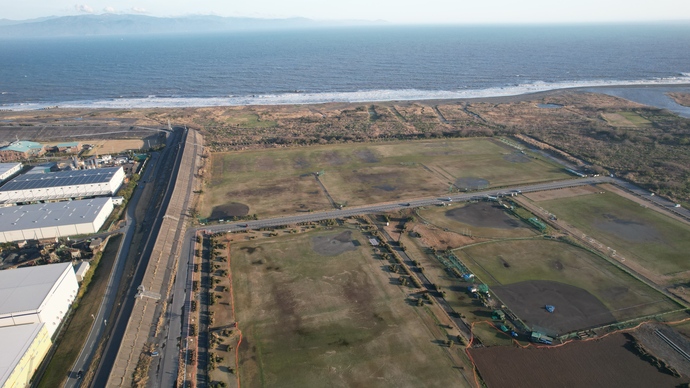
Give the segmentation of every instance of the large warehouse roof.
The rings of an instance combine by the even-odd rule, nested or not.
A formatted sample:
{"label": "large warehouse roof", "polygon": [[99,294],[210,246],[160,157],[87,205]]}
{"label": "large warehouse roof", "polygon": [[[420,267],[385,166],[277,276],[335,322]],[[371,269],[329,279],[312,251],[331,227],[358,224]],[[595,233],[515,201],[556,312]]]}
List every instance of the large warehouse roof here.
{"label": "large warehouse roof", "polygon": [[14,142],[7,146],[0,148],[0,150],[23,152],[26,152],[31,149],[40,149],[44,147],[39,143],[30,141],[26,141],[22,140],[23,141],[18,141]]}
{"label": "large warehouse roof", "polygon": [[22,164],[17,162],[15,163],[0,163],[0,176],[11,170],[16,168],[19,164],[20,166]]}
{"label": "large warehouse roof", "polygon": [[56,285],[67,269],[73,271],[71,262],[7,270],[0,271],[0,316],[20,312],[30,312],[39,309],[46,298],[50,295],[51,291]]}
{"label": "large warehouse roof", "polygon": [[109,197],[102,197],[92,199],[49,203],[4,207],[0,209],[0,219],[4,220],[0,224],[0,232],[5,232],[23,229],[55,227],[65,225],[91,223],[95,221],[104,205],[113,199]]}
{"label": "large warehouse roof", "polygon": [[1,191],[13,191],[42,188],[73,186],[87,184],[108,183],[121,167],[111,167],[98,169],[66,171],[42,174],[28,174],[19,176],[6,183],[0,190]]}

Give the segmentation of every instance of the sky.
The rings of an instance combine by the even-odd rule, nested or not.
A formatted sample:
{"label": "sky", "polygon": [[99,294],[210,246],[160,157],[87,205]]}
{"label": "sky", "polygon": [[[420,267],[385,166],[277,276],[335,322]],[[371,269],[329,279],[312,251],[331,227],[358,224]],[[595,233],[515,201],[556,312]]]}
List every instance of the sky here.
{"label": "sky", "polygon": [[609,22],[690,20],[690,0],[485,0],[348,0],[344,1],[314,0],[82,0],[78,2],[67,0],[0,0],[0,18],[19,20],[49,16],[61,16],[92,13],[118,13],[141,14],[160,17],[196,14],[268,18],[303,17],[318,20],[381,20],[398,24],[435,24],[552,23]]}

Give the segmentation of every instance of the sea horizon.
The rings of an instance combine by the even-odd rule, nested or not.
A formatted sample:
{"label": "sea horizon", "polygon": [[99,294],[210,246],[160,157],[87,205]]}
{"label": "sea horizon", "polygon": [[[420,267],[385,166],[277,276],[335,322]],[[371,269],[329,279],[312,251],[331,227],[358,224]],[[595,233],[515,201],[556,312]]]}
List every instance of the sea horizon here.
{"label": "sea horizon", "polygon": [[477,99],[516,96],[570,88],[690,85],[690,51],[682,48],[690,47],[690,25],[673,23],[669,25],[657,24],[570,25],[560,26],[402,26],[185,35],[111,36],[20,40],[0,40],[0,49],[7,61],[0,70],[0,110],[33,110],[49,108],[155,108],[379,102],[396,101]]}

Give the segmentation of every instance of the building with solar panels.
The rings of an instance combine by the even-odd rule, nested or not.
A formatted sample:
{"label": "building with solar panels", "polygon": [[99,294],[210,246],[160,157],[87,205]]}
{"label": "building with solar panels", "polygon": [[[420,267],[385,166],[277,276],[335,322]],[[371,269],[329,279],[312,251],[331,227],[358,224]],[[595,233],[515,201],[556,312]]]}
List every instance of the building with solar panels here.
{"label": "building with solar panels", "polygon": [[44,201],[114,195],[123,183],[126,176],[123,167],[113,167],[97,169],[66,171],[42,174],[27,174],[18,176],[4,184],[0,189],[0,203],[10,204],[19,203],[29,203],[39,201]]}
{"label": "building with solar panels", "polygon": [[92,199],[69,201],[12,206],[0,208],[0,243],[30,240],[41,240],[96,233],[103,225],[114,208],[112,197],[102,197]]}

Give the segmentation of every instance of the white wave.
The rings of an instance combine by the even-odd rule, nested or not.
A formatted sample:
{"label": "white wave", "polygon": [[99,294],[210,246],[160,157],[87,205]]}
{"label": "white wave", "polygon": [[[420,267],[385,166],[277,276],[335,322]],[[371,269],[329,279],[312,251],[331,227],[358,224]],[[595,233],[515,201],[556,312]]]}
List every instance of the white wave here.
{"label": "white wave", "polygon": [[120,109],[143,108],[170,108],[222,106],[271,105],[306,104],[317,104],[335,102],[367,102],[390,101],[434,100],[467,99],[512,96],[568,88],[658,85],[690,84],[690,73],[681,73],[682,76],[625,81],[601,80],[561,82],[553,83],[541,81],[525,84],[484,89],[452,90],[441,90],[433,91],[413,89],[389,90],[368,90],[352,92],[289,93],[238,96],[234,95],[219,97],[196,98],[188,97],[157,97],[151,94],[145,98],[117,98],[113,99],[41,103],[23,103],[7,104],[0,106],[4,110],[32,110],[58,107],[63,108],[103,108]]}

